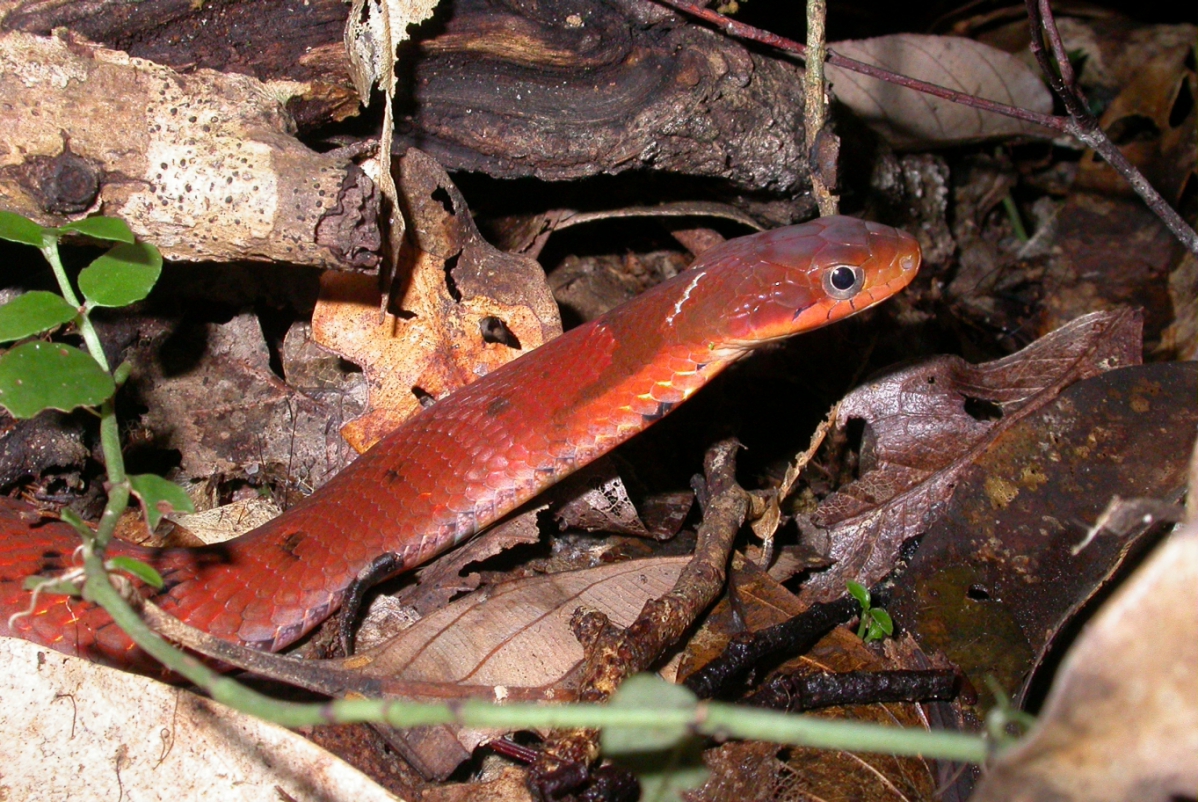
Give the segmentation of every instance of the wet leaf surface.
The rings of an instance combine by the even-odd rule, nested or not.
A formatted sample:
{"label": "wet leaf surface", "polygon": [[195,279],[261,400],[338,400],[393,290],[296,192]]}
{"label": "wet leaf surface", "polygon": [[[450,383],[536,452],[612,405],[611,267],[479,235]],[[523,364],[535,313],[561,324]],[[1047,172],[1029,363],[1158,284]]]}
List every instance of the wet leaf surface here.
{"label": "wet leaf surface", "polygon": [[1037,802],[1050,799],[1062,802],[1112,802],[1135,799],[1144,802],[1170,802],[1192,798],[1198,781],[1198,649],[1198,527],[1193,522],[1161,544],[1100,611],[1067,654],[1041,714],[1039,725],[1025,740],[1001,756],[990,769],[973,799],[977,802]]}
{"label": "wet leaf surface", "polygon": [[[993,675],[1008,692],[1021,697],[1031,674],[1068,620],[1098,592],[1128,556],[1134,554],[1145,526],[1124,535],[1099,535],[1081,553],[1072,553],[1112,497],[1176,498],[1182,489],[1198,419],[1198,363],[1168,363],[1124,368],[1072,385],[1056,401],[1009,429],[959,474],[955,495],[937,523],[926,533],[906,572],[898,579],[892,610],[899,624],[915,634],[925,649],[943,651],[983,690],[985,675]],[[993,703],[986,694],[982,709]]]}
{"label": "wet leaf surface", "polygon": [[902,542],[925,532],[937,509],[951,498],[961,473],[1005,431],[1053,400],[1069,384],[1116,367],[1140,363],[1140,318],[1133,310],[1088,314],[1006,358],[975,366],[955,357],[938,357],[868,382],[845,397],[838,408],[838,427],[857,417],[865,421],[861,477],[824,500],[812,518],[816,524],[827,529],[831,558],[837,561],[829,570],[814,575],[802,588],[803,599],[824,602],[842,595],[848,579],[869,587],[890,573]]}

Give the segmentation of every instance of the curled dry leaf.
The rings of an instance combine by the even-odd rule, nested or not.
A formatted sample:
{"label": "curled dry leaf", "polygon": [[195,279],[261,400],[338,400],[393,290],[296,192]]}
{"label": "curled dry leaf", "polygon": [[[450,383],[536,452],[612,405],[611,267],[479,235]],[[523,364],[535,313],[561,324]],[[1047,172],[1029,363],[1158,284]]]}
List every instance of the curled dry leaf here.
{"label": "curled dry leaf", "polygon": [[[410,252],[400,256],[401,265],[410,266],[400,304],[402,311],[379,322],[380,290],[373,276],[326,273],[322,280],[321,295],[313,315],[313,336],[320,344],[363,366],[370,388],[370,412],[344,426],[341,433],[361,452],[422,407],[422,402],[440,398],[560,333],[558,311],[539,265],[531,259],[500,252],[484,241],[470,216],[466,202],[440,165],[420,151],[411,150],[399,161],[401,198],[408,218]],[[507,343],[490,341],[497,321]]]}
{"label": "curled dry leaf", "polygon": [[833,567],[816,575],[803,587],[802,598],[811,601],[829,601],[842,595],[848,579],[870,587],[890,572],[901,543],[926,531],[935,508],[950,499],[960,475],[1001,434],[1050,401],[1073,382],[1140,361],[1140,316],[1132,309],[1085,315],[1006,358],[974,366],[957,357],[938,357],[873,380],[848,395],[839,406],[837,425],[843,428],[852,418],[865,420],[861,478],[823,500],[812,521],[828,530]]}
{"label": "curled dry leaf", "polygon": [[[970,95],[1045,114],[1052,113],[1052,97],[1036,72],[1013,55],[981,43],[959,37],[899,34],[871,39],[836,42],[828,47],[834,53]],[[1033,124],[951,102],[828,64],[825,69],[836,98],[851,108],[894,147],[904,149],[940,147],[1001,137],[1020,136],[1053,136],[1053,132]]]}
{"label": "curled dry leaf", "polygon": [[977,802],[1046,800],[1101,802],[1136,799],[1145,802],[1161,802],[1192,797],[1198,785],[1198,579],[1198,525],[1192,523],[1162,544],[1100,611],[1065,657],[1036,727],[1028,737],[997,759],[973,797]]}

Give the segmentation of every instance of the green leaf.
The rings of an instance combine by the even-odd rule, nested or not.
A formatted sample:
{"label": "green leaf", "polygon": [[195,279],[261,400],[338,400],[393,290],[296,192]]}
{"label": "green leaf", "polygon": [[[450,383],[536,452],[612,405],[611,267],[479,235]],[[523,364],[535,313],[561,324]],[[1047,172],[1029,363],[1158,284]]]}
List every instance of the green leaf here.
{"label": "green leaf", "polygon": [[111,571],[118,570],[127,573],[156,589],[161,589],[165,583],[160,574],[151,566],[137,559],[125,556],[117,556],[106,561],[106,568]]}
{"label": "green leaf", "polygon": [[867,642],[884,639],[886,637],[893,635],[893,622],[891,617],[886,610],[879,608],[871,608],[868,613],[869,625],[867,633],[863,639]]}
{"label": "green leaf", "polygon": [[20,339],[50,330],[71,320],[77,315],[77,311],[60,296],[54,293],[39,290],[26,292],[0,307],[0,343]]}
{"label": "green leaf", "polygon": [[159,476],[150,474],[128,476],[133,492],[141,501],[150,530],[156,527],[165,513],[176,512],[193,513],[194,509],[193,503],[181,487]]}
{"label": "green leaf", "polygon": [[125,306],[141,300],[147,296],[161,274],[162,258],[157,248],[147,243],[123,244],[115,246],[83,270],[78,277],[79,290],[94,306],[115,307]]}
{"label": "green leaf", "polygon": [[71,508],[67,507],[62,509],[59,514],[61,520],[71,525],[84,538],[88,538],[94,535],[94,532],[88,524],[84,521],[80,515]]}
{"label": "green leaf", "polygon": [[131,244],[135,243],[135,237],[124,220],[118,218],[99,216],[93,216],[85,219],[68,223],[57,230],[61,232],[73,232],[86,235],[97,239],[108,240]]}
{"label": "green leaf", "polygon": [[103,370],[91,356],[76,348],[58,343],[32,342],[16,346],[0,357],[0,404],[16,418],[31,418],[48,408],[67,412],[81,406],[97,406],[115,394],[115,385],[110,375]]}
{"label": "green leaf", "polygon": [[[617,708],[634,709],[653,709],[694,710],[699,700],[688,688],[667,682],[654,674],[640,674],[627,679],[612,698],[610,705]],[[602,729],[601,744],[604,753],[610,756],[636,752],[659,751],[673,748],[683,742],[690,733],[689,725],[682,724],[673,726],[647,727],[609,727]]]}
{"label": "green leaf", "polygon": [[30,245],[41,248],[43,241],[43,227],[20,215],[10,212],[0,211],[0,239]]}
{"label": "green leaf", "polygon": [[860,603],[862,610],[869,610],[871,599],[870,591],[864,586],[850,579],[847,583],[847,588],[850,595]]}

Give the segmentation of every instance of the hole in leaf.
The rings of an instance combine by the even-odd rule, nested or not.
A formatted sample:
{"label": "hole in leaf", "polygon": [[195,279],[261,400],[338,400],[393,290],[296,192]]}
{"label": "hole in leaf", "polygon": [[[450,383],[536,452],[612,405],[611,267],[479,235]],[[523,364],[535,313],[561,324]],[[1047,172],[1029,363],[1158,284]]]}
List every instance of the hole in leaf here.
{"label": "hole in leaf", "polygon": [[1109,137],[1115,144],[1121,146],[1136,141],[1152,141],[1159,138],[1161,132],[1155,122],[1150,118],[1144,115],[1133,114],[1115,120],[1110,126],[1107,132]]}
{"label": "hole in leaf", "polygon": [[967,396],[964,403],[964,408],[967,414],[975,420],[980,421],[988,421],[999,420],[1004,416],[1001,407],[991,401]]}
{"label": "hole in leaf", "polygon": [[517,350],[521,349],[521,345],[518,339],[502,319],[494,316],[486,316],[480,319],[480,332],[484,342],[495,344],[502,344]]}
{"label": "hole in leaf", "polygon": [[421,404],[422,408],[427,408],[433,405],[437,401],[433,395],[423,388],[418,386],[412,386],[412,393],[417,400]]}
{"label": "hole in leaf", "polygon": [[978,584],[972,584],[967,590],[966,594],[968,598],[977,601],[989,601],[991,598],[991,594],[985,586]]}
{"label": "hole in leaf", "polygon": [[439,187],[430,195],[432,199],[440,204],[448,215],[456,215],[456,210],[452,198],[446,189]]}

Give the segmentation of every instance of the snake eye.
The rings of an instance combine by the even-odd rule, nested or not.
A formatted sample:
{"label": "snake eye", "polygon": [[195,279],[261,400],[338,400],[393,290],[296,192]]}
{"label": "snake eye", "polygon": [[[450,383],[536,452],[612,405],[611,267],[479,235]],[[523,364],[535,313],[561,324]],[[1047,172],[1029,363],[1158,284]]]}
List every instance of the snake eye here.
{"label": "snake eye", "polygon": [[831,297],[837,300],[846,300],[858,294],[862,288],[864,280],[864,271],[859,267],[844,265],[838,265],[825,271],[823,275],[823,290]]}

